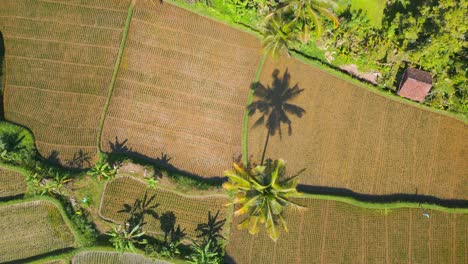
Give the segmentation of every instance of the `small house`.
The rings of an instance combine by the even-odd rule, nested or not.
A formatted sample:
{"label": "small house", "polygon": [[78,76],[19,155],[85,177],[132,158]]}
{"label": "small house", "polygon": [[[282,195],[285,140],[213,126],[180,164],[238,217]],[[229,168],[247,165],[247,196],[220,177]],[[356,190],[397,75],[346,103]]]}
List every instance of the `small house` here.
{"label": "small house", "polygon": [[430,73],[418,69],[412,68],[408,68],[404,73],[403,77],[400,83],[399,90],[398,88],[397,94],[401,96],[415,101],[422,102],[424,101],[429,92],[432,87],[432,78]]}

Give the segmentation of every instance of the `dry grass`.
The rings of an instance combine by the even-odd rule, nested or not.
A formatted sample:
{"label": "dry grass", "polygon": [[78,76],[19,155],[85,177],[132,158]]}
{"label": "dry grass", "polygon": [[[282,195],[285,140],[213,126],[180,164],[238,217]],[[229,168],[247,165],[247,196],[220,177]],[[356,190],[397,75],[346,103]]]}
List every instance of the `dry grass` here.
{"label": "dry grass", "polygon": [[142,255],[127,253],[121,254],[118,252],[94,251],[85,251],[87,252],[82,252],[74,256],[71,263],[74,264],[126,264],[130,263],[135,264],[165,264],[169,262],[154,260],[146,258]]}
{"label": "dry grass", "polygon": [[[366,209],[338,202],[302,198],[297,200],[301,204],[308,207],[303,211],[287,211],[286,218],[290,232],[282,234],[276,243],[272,242],[264,231],[255,236],[249,235],[246,230],[239,231],[234,227],[226,253],[237,263],[371,263],[466,263],[468,248],[468,214],[453,214],[436,211],[428,211],[430,215],[429,219],[423,216],[423,209],[405,209],[386,210]],[[238,219],[232,224],[238,224]]]}
{"label": "dry grass", "polygon": [[[173,212],[175,216],[175,227],[179,226],[189,238],[196,238],[197,233],[195,230],[198,224],[206,223],[208,218],[208,213],[216,214],[219,209],[220,211],[218,220],[225,219],[227,215],[228,208],[222,206],[228,203],[227,196],[219,195],[191,196],[182,195],[168,190],[158,189],[159,190],[148,189],[148,202],[153,195],[155,197],[148,206],[157,205],[155,211],[158,215],[158,220],[149,214],[145,215],[143,230],[152,235],[162,235],[161,224],[160,220],[162,215],[169,212]],[[122,224],[129,218],[130,214],[118,211],[124,209],[124,203],[133,206],[137,199],[143,200],[146,189],[146,183],[133,177],[126,176],[115,179],[107,184],[102,198],[99,212],[102,217],[117,224]]]}
{"label": "dry grass", "polygon": [[33,201],[24,203],[2,206],[0,208],[0,230],[3,230],[0,239],[0,262],[7,262],[31,257],[62,249],[68,248],[74,246],[74,238],[72,232],[66,224],[58,208],[52,203],[45,201]]}
{"label": "dry grass", "polygon": [[61,163],[72,167],[77,165],[70,162],[78,158],[77,154],[81,149],[89,158],[94,158],[96,151],[96,141],[99,121],[111,77],[130,0],[80,1],[48,1],[6,0],[0,2],[0,30],[5,38],[6,66],[5,114],[6,119],[26,126],[31,129],[35,136],[37,147],[41,154],[46,157],[56,153]]}
{"label": "dry grass", "polygon": [[134,12],[122,62],[105,125],[101,144],[105,151],[123,151],[122,149],[112,150],[109,143],[115,143],[117,137],[120,142],[127,140],[125,145],[133,152],[154,159],[160,158],[162,153],[169,155],[171,165],[181,170],[207,177],[220,176],[225,168],[229,168],[234,158],[239,156],[241,151],[241,125],[250,83],[253,79],[260,56],[259,52],[260,42],[254,37],[169,4],[154,6],[147,1],[139,1]]}
{"label": "dry grass", "polygon": [[[376,195],[402,193],[434,196],[444,199],[468,199],[467,169],[468,165],[468,132],[467,125],[454,119],[392,100],[366,90],[296,60],[284,58],[275,63],[266,61],[260,80],[264,85],[271,85],[272,79],[271,75],[274,69],[280,69],[280,77],[287,67],[291,75],[291,86],[297,83],[305,91],[291,102],[304,108],[307,112],[301,119],[292,117],[293,136],[287,136],[286,129],[282,139],[277,136],[272,137],[268,146],[267,157],[286,159],[290,173],[306,168],[300,179],[301,184],[349,189],[356,192]],[[254,129],[249,129],[249,154],[259,161],[263,149],[267,128],[259,127]],[[258,116],[254,116],[250,121],[250,128]]]}
{"label": "dry grass", "polygon": [[0,198],[11,197],[23,194],[26,192],[26,183],[25,176],[15,171],[3,168],[0,168]]}

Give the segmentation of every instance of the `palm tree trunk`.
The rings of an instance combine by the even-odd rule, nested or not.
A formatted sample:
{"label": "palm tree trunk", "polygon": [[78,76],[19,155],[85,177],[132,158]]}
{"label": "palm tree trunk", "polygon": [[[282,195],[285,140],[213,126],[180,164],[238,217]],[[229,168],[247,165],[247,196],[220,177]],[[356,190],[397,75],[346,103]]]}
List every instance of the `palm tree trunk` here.
{"label": "palm tree trunk", "polygon": [[261,165],[263,165],[266,152],[267,146],[269,141],[270,133],[270,129],[268,129],[267,135],[263,151],[261,159]]}

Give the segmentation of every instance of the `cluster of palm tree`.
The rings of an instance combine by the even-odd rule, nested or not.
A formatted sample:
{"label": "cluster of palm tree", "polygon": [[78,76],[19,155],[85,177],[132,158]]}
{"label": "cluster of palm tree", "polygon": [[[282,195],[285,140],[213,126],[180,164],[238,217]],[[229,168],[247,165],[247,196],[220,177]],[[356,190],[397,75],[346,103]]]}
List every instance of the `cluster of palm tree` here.
{"label": "cluster of palm tree", "polygon": [[323,25],[322,18],[326,18],[333,22],[335,28],[340,24],[337,16],[332,12],[336,5],[335,0],[286,0],[281,2],[275,10],[265,17],[263,31],[264,37],[263,44],[265,51],[276,57],[289,51],[297,41],[307,43],[311,37],[311,32],[315,32],[317,37],[321,36],[323,32]]}

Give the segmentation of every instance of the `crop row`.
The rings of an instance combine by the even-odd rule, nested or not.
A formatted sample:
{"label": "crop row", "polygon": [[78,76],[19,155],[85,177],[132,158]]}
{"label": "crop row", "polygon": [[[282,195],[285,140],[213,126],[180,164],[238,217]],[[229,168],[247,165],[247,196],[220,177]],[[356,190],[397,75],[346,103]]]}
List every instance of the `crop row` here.
{"label": "crop row", "polygon": [[[304,211],[296,211],[288,210],[285,216],[289,229],[289,233],[283,233],[275,244],[264,231],[254,236],[248,234],[246,230],[234,230],[230,237],[227,253],[236,263],[389,263],[464,263],[468,260],[466,255],[468,238],[468,214],[448,213],[420,208],[413,209],[405,208],[388,210],[366,209],[339,202],[300,198],[295,201],[307,207]],[[239,223],[240,217],[233,222],[233,226]]]}
{"label": "crop row", "polygon": [[74,238],[70,229],[66,224],[58,208],[52,203],[45,201],[34,201],[16,204],[0,206],[0,230],[4,231],[1,236],[0,243],[0,262],[7,262],[31,257],[74,246]]}
{"label": "crop row", "polygon": [[[199,224],[207,223],[209,212],[213,215],[220,211],[218,220],[226,219],[228,209],[224,205],[228,203],[227,197],[217,196],[184,196],[168,190],[160,189],[147,189],[146,184],[140,180],[127,176],[116,178],[107,184],[101,201],[100,210],[100,214],[103,218],[111,221],[117,224],[123,224],[129,220],[131,215],[127,209],[136,209],[135,213],[147,208],[148,210],[144,215],[143,223],[144,221],[143,229],[150,234],[157,235],[164,235],[165,226],[174,227],[176,230],[179,225],[187,237],[194,238],[199,234],[195,230]],[[144,208],[135,207],[137,200],[145,204]]]}

